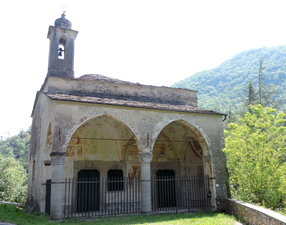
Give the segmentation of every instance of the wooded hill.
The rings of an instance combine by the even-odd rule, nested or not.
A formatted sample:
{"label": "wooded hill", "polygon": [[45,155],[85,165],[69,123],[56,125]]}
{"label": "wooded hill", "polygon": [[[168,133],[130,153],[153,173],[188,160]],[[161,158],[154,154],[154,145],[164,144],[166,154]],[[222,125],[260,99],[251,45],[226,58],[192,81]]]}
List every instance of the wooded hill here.
{"label": "wooded hill", "polygon": [[[265,47],[257,49],[253,49],[246,51],[240,53],[227,60],[217,67],[210,70],[199,72],[189,77],[174,84],[172,87],[189,88],[187,89],[198,90],[198,99],[200,108],[209,109],[225,113],[227,114],[230,106],[232,110],[243,111],[243,101],[245,98],[245,92],[244,94],[245,87],[251,79],[255,87],[258,88],[258,82],[259,64],[262,59],[264,59],[263,66],[267,68],[264,71],[265,79],[264,83],[276,85],[277,93],[274,99],[286,99],[286,46],[277,46],[275,47]],[[285,106],[280,108],[285,111]]]}
{"label": "wooded hill", "polygon": [[5,140],[0,140],[0,160],[3,158],[14,158],[28,173],[29,159],[30,144],[31,134],[31,126],[27,131],[21,130],[20,130],[19,134],[8,138]]}

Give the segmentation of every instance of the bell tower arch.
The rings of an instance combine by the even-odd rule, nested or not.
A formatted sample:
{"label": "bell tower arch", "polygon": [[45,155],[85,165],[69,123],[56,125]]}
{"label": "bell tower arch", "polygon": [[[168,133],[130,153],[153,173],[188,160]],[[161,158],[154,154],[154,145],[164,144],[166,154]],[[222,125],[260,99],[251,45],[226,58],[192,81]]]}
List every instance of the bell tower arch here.
{"label": "bell tower arch", "polygon": [[71,29],[72,25],[70,21],[65,18],[65,11],[61,16],[61,18],[59,18],[55,21],[54,26],[50,26],[47,37],[50,39],[49,56],[48,68],[48,72],[47,76],[55,76],[67,78],[74,78],[74,44],[78,31],[73,30]]}

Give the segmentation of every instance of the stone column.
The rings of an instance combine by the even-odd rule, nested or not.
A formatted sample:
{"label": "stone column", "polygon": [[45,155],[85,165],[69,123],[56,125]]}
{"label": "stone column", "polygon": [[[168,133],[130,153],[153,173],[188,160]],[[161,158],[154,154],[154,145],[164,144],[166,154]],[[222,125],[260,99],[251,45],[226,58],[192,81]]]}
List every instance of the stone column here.
{"label": "stone column", "polygon": [[51,193],[50,214],[50,220],[62,220],[63,218],[63,197],[64,191],[63,193],[64,188],[64,184],[63,183],[59,184],[54,184],[54,182],[63,182],[63,169],[66,153],[54,152],[50,153],[51,159],[51,168],[52,172],[51,177],[52,184],[51,185]]}
{"label": "stone column", "polygon": [[140,164],[141,170],[141,181],[142,179],[141,188],[141,212],[143,213],[147,213],[147,214],[151,212],[151,184],[150,179],[151,181],[150,170],[150,163],[153,157],[153,155],[149,154],[143,154],[138,156]]}

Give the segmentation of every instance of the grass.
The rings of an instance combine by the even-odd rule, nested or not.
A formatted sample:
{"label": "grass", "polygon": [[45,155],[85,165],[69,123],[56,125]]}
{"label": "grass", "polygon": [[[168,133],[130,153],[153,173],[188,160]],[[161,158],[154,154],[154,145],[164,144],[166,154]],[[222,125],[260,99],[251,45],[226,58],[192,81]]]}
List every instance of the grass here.
{"label": "grass", "polygon": [[24,213],[22,208],[19,208],[13,205],[7,204],[0,204],[0,222],[8,222],[13,223],[19,225],[47,224],[51,225],[68,223],[70,225],[74,224],[78,225],[82,224],[87,225],[93,224],[98,225],[108,225],[112,224],[121,225],[126,224],[133,225],[137,224],[144,225],[142,224],[175,225],[183,224],[201,225],[205,224],[212,225],[234,225],[236,221],[235,217],[223,214],[212,212],[202,212],[187,214],[169,214],[146,216],[141,215],[137,216],[127,215],[120,217],[112,217],[99,219],[97,218],[93,220],[91,219],[67,219],[60,223],[58,222],[49,222],[49,217],[45,214],[32,215]]}

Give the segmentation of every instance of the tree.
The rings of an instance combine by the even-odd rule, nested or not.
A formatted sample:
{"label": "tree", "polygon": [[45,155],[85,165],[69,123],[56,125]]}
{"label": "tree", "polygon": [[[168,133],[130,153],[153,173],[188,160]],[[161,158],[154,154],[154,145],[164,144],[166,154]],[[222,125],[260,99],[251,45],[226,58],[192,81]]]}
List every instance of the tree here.
{"label": "tree", "polygon": [[273,97],[275,93],[274,87],[271,86],[264,83],[263,82],[266,78],[263,73],[266,67],[263,66],[263,60],[264,60],[263,58],[260,62],[258,79],[258,83],[259,87],[258,88],[259,104],[270,107],[277,107],[275,104],[274,100],[273,102]]}
{"label": "tree", "polygon": [[245,88],[246,97],[244,101],[244,105],[248,112],[249,111],[250,113],[250,109],[249,107],[250,105],[254,105],[258,104],[258,94],[253,84],[251,78],[250,80],[246,87]]}
{"label": "tree", "polygon": [[21,130],[19,134],[6,139],[6,140],[0,142],[0,153],[1,153],[3,157],[8,158],[6,157],[11,157],[15,159],[20,162],[27,171],[28,171],[29,156],[30,143],[31,133],[31,128],[30,128],[26,131]]}
{"label": "tree", "polygon": [[15,159],[10,157],[8,158],[4,158],[0,156],[0,200],[3,201],[10,201],[14,202],[25,203],[27,194],[27,182],[28,176],[25,170],[20,163],[15,160]]}
{"label": "tree", "polygon": [[286,150],[286,127],[281,125],[286,122],[284,113],[275,114],[276,110],[271,108],[255,105],[257,106],[249,106],[253,113],[247,112],[244,118],[240,118],[238,123],[229,123],[229,129],[225,131],[226,139],[226,146],[223,150],[227,156],[227,164],[230,176],[230,183],[232,194],[235,198],[245,201],[261,204],[269,208],[275,209],[279,207],[286,207],[286,164],[285,160]]}
{"label": "tree", "polygon": [[229,123],[233,123],[237,121],[237,117],[235,113],[233,111],[231,106],[229,104],[228,111],[228,115],[226,121],[224,123],[224,129],[228,129],[228,125]]}

